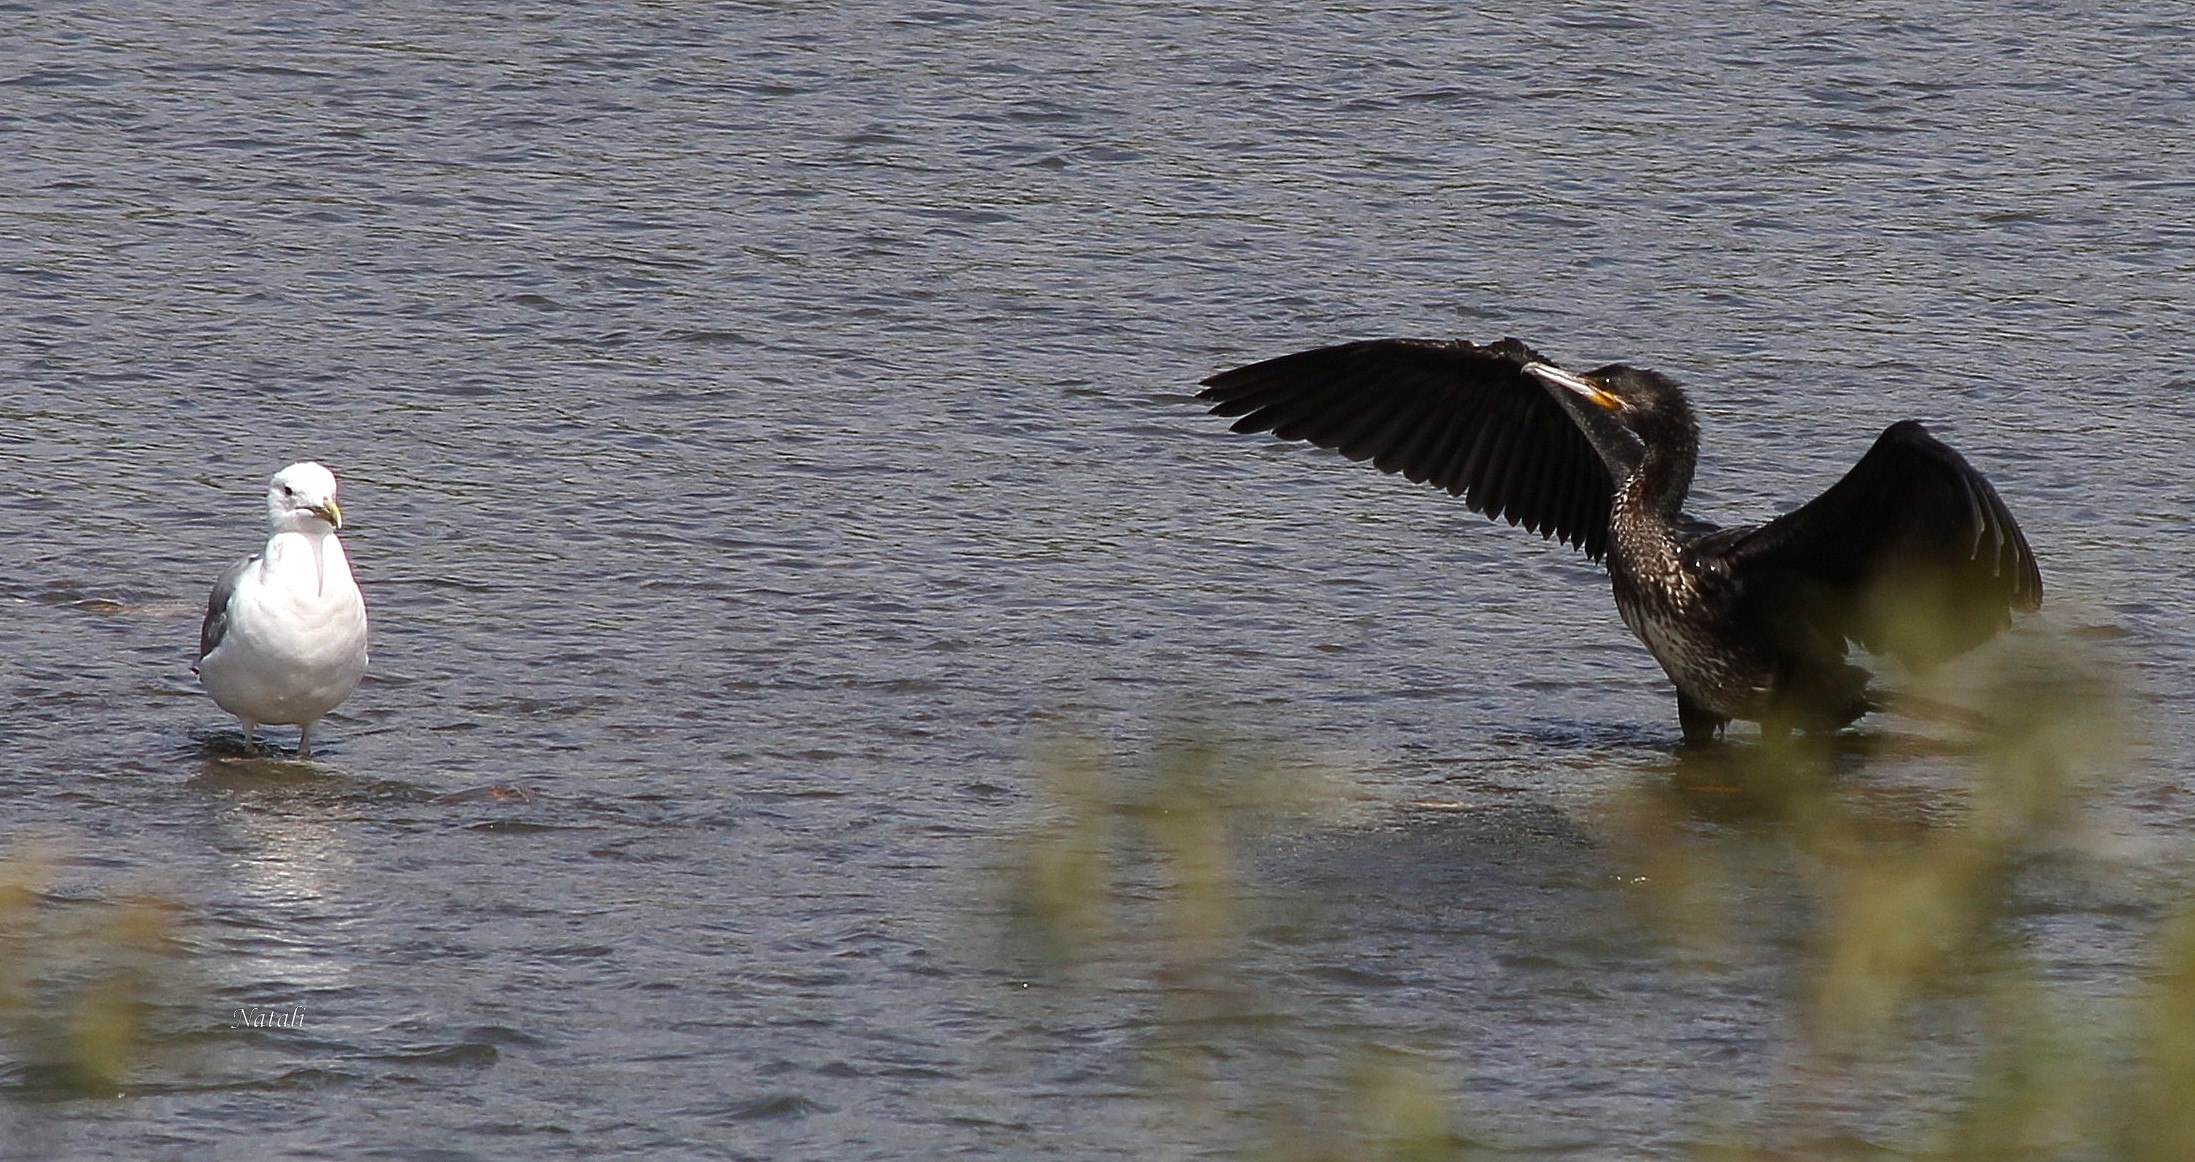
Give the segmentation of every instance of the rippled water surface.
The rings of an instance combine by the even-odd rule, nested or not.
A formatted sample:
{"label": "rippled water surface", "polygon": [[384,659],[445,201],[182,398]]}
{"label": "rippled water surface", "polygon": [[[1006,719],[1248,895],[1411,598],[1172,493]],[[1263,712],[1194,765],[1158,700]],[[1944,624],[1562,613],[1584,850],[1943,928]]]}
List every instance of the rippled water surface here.
{"label": "rippled water surface", "polygon": [[[2122,896],[2176,866],[2191,815],[2188,310],[2195,297],[2195,21],[2179,2],[2086,16],[2046,6],[1492,7],[1375,3],[1312,11],[1244,4],[132,5],[0,7],[0,684],[0,841],[55,860],[54,901],[168,899],[182,956],[157,1014],[161,1050],[111,1096],[67,1096],[11,1066],[4,1133],[26,1154],[502,1157],[1147,1157],[1199,1151],[1147,1065],[1145,984],[1057,984],[1000,940],[1002,853],[1041,811],[1031,756],[1050,734],[1087,734],[1132,761],[1185,715],[1224,724],[1346,776],[1348,809],[1258,853],[1259,879],[1311,911],[1259,939],[1274,1053],[1295,1061],[1340,1037],[1409,1048],[1487,1141],[1556,1158],[1678,1157],[1718,1115],[1774,1089],[1789,956],[1688,969],[1627,910],[1601,836],[1620,793],[1669,779],[1677,724],[1663,677],[1617,620],[1595,567],[1436,494],[1314,452],[1227,435],[1187,399],[1204,374],[1302,346],[1370,335],[1521,336],[1572,366],[1630,358],[1692,385],[1706,437],[1696,511],[1734,521],[1785,508],[1827,485],[1890,420],[1921,417],[1990,475],[2029,531],[2061,620],[2123,662],[2145,742],[2093,821],[2118,871],[2037,888],[2021,932],[2056,981],[2099,996],[2134,988],[2149,912]],[[249,760],[188,669],[206,584],[262,537],[265,477],[304,456],[336,467],[374,626],[372,677],[322,729],[318,766]],[[1889,798],[1944,799],[1963,776],[1892,718],[1852,777]],[[1942,1103],[1925,1062],[1881,1081],[1924,1113]],[[239,1028],[238,1011],[300,1013],[296,1027]],[[1743,862],[1747,828],[1703,816]]]}

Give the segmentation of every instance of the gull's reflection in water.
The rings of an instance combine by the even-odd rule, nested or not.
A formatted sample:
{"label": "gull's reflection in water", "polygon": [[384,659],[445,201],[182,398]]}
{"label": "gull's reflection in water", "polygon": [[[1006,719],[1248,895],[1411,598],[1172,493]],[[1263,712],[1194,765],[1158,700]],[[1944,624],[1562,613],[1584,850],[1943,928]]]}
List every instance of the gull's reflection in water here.
{"label": "gull's reflection in water", "polygon": [[216,950],[207,967],[227,1008],[249,1010],[266,1007],[312,1012],[314,1002],[346,987],[351,972],[342,934],[367,914],[351,890],[358,864],[346,825],[355,815],[361,784],[320,764],[241,755],[241,735],[229,741],[235,750],[206,759],[190,786],[208,794],[224,882],[209,886],[205,907]]}

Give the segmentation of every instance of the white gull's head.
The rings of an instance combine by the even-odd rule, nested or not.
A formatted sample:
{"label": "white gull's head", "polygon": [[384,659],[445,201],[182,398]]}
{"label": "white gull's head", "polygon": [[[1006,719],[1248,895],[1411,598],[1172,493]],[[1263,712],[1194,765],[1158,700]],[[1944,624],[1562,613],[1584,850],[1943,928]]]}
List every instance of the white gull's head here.
{"label": "white gull's head", "polygon": [[278,472],[270,481],[268,497],[270,521],[275,532],[324,533],[342,527],[341,511],[337,502],[338,485],[334,474],[322,464],[307,461],[293,464]]}

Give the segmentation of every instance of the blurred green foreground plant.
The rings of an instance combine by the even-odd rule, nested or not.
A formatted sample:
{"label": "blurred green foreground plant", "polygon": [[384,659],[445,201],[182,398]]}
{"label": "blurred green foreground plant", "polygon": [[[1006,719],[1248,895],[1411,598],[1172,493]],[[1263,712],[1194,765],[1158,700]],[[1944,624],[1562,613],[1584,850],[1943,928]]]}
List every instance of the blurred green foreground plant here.
{"label": "blurred green foreground plant", "polygon": [[[2195,1160],[2195,908],[2146,902],[2163,915],[2148,981],[2133,996],[2085,996],[2055,983],[2020,935],[2022,884],[2110,875],[2093,857],[2092,791],[2126,762],[2125,724],[2107,672],[2083,650],[2040,629],[2002,643],[1980,663],[1914,678],[1915,704],[1964,706],[1962,737],[1943,757],[1968,775],[1924,795],[1923,819],[1886,812],[1850,737],[1734,745],[1651,778],[1618,778],[1598,827],[1616,880],[1692,971],[1711,972],[1741,954],[1742,934],[1802,921],[1794,1022],[1756,1107],[1703,1134],[1697,1157],[1736,1161],[1807,1158]],[[1214,1139],[1212,1059],[1230,1060],[1241,1077],[1279,1068],[1279,1061],[1249,1062],[1224,1019],[1271,1009],[1241,982],[1254,926],[1246,851],[1280,827],[1315,824],[1340,802],[1339,781],[1200,741],[1167,741],[1125,772],[1088,741],[1051,741],[1036,764],[1049,816],[1019,842],[1013,898],[1021,932],[1058,974],[1147,998],[1152,1093],[1188,1112],[1189,1133]],[[1453,1082],[1412,1057],[1362,1045],[1331,1047],[1351,1067],[1326,1079],[1324,1099],[1248,1094],[1235,1104],[1266,1108],[1270,1132],[1222,1148],[1246,1157],[1286,1159],[1446,1159],[1481,1156],[1449,1107]],[[1948,1117],[1894,1109],[1874,1081],[1887,1060],[1969,1072],[1944,1081],[1958,1097]],[[1773,846],[1801,903],[1734,882],[1732,845]],[[1735,824],[1704,822],[1681,784],[1703,764],[1724,794],[1750,798],[1755,814]],[[1920,1019],[1949,1005],[1968,1017],[1960,1052],[1941,1052],[1942,1022]],[[1872,1120],[1927,1128],[1895,1147],[1843,1123]],[[1843,1096],[1834,1112],[1817,1095],[1830,1089]]]}
{"label": "blurred green foreground plant", "polygon": [[[1385,1045],[1338,1046],[1341,1067],[1323,1081],[1324,1098],[1303,1106],[1304,1085],[1284,1052],[1260,1038],[1278,1020],[1265,997],[1242,974],[1254,928],[1287,920],[1260,911],[1269,898],[1253,890],[1242,864],[1255,844],[1281,831],[1327,821],[1349,805],[1344,785],[1320,769],[1181,735],[1157,745],[1145,763],[1123,772],[1088,740],[1052,738],[1035,764],[1052,816],[1020,842],[1012,901],[1024,941],[1065,978],[1101,977],[1151,999],[1154,1011],[1146,1058],[1152,1088],[1169,1096],[1190,1137],[1224,1139],[1245,1109],[1263,1131],[1236,1146],[1244,1156],[1287,1162],[1350,1158],[1447,1159],[1462,1145],[1436,1081],[1413,1054]],[[1255,1078],[1221,1077],[1221,1061],[1250,1059]]]}
{"label": "blurred green foreground plant", "polygon": [[45,846],[30,841],[0,853],[0,1085],[13,1094],[111,1095],[141,1058],[147,1042],[143,1023],[157,996],[167,991],[165,975],[174,956],[175,907],[146,895],[114,900],[64,900],[55,895],[56,863]]}

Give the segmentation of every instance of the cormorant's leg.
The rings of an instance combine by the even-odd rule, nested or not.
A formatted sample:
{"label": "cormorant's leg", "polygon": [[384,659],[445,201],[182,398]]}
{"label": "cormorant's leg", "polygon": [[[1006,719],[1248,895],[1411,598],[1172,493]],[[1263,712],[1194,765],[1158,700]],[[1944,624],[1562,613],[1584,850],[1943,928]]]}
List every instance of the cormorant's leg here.
{"label": "cormorant's leg", "polygon": [[1702,745],[1714,741],[1723,731],[1730,719],[1699,706],[1681,692],[1677,696],[1679,721],[1684,742],[1688,745]]}

